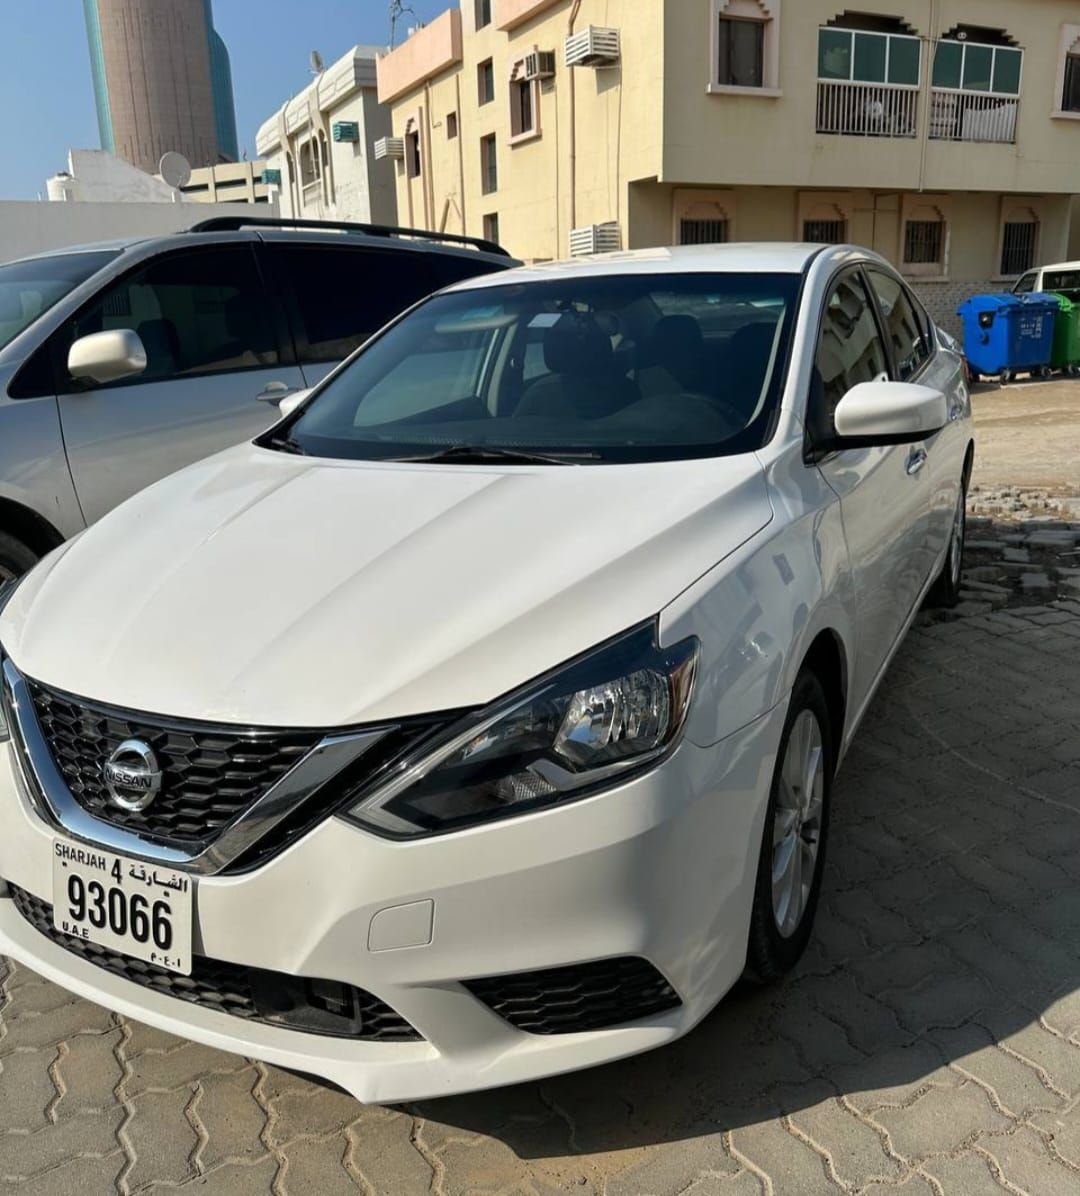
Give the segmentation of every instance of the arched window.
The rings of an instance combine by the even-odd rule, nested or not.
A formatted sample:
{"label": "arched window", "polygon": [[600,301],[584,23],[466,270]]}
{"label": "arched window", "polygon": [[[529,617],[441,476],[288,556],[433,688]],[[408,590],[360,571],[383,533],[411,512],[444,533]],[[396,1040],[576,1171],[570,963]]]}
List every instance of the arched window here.
{"label": "arched window", "polygon": [[1007,277],[1019,276],[1036,265],[1040,226],[1038,214],[1029,206],[1022,205],[1008,208],[1003,213],[1001,237],[1000,274]]}
{"label": "arched window", "polygon": [[779,32],[781,0],[711,0],[712,77],[710,83],[710,91],[742,90],[775,91],[779,88]]}

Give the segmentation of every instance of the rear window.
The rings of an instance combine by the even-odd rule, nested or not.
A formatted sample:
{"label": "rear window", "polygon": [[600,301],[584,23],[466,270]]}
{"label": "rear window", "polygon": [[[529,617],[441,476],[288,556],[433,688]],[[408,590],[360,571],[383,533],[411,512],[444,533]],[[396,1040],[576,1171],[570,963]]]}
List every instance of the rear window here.
{"label": "rear window", "polygon": [[288,429],[287,448],[320,456],[372,459],[418,458],[447,448],[542,454],[583,462],[639,461],[734,454],[760,447],[769,428],[782,383],[800,276],[733,273],[575,277],[537,283],[498,285],[435,296],[377,338],[323,390]]}
{"label": "rear window", "polygon": [[118,251],[101,251],[41,257],[0,266],[0,349],[6,345],[69,293],[118,256]]}
{"label": "rear window", "polygon": [[1071,297],[1080,293],[1080,270],[1052,271],[1048,270],[1044,272],[1042,290],[1047,291],[1065,293]]}
{"label": "rear window", "polygon": [[343,360],[393,318],[444,283],[436,283],[426,265],[427,254],[329,246],[271,244],[264,249],[272,256],[292,321],[297,350],[302,362],[329,363]]}

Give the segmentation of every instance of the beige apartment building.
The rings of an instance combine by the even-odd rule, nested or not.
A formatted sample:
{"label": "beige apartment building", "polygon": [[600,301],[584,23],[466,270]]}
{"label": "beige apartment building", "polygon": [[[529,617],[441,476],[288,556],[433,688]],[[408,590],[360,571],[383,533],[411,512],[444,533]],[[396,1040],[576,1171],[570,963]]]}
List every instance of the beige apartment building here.
{"label": "beige apartment building", "polygon": [[850,9],[837,0],[463,0],[378,61],[378,97],[392,109],[392,134],[378,149],[395,160],[399,217],[404,223],[495,237],[522,259],[541,260],[597,250],[736,240],[851,241],[876,248],[908,275],[937,317],[950,322],[957,300],[976,290],[1003,290],[1031,264],[1061,259],[1069,253],[1072,198],[1080,189],[1080,0],[857,0]]}

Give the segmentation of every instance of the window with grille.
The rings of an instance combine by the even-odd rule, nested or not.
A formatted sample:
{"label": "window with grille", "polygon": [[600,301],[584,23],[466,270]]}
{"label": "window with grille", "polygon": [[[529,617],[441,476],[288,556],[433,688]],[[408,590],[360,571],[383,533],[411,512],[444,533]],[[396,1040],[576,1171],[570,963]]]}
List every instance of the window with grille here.
{"label": "window with grille", "polygon": [[684,219],[680,220],[680,244],[687,245],[695,245],[719,243],[726,243],[729,238],[729,221],[723,218],[711,219]]}
{"label": "window with grille", "polygon": [[1064,83],[1061,105],[1062,111],[1075,112],[1080,112],[1080,55],[1071,55],[1066,56]]}
{"label": "window with grille", "polygon": [[1028,270],[1034,265],[1038,225],[1032,220],[1022,222],[1006,222],[1003,229],[1002,251],[1000,271],[1001,275],[1018,275]]}
{"label": "window with grille", "polygon": [[481,157],[481,172],[482,194],[490,194],[497,190],[498,186],[496,143],[496,136],[492,134],[482,138],[480,143]]}
{"label": "window with grille", "polygon": [[842,220],[806,220],[803,224],[803,240],[810,243],[827,244],[842,244],[847,240],[846,231],[846,222]]}
{"label": "window with grille", "polygon": [[919,221],[906,222],[904,241],[904,264],[941,264],[944,239],[944,223],[940,221]]}
{"label": "window with grille", "polygon": [[762,87],[764,83],[764,43],[765,25],[763,21],[721,16],[719,20],[719,33],[718,40],[719,56],[717,82],[723,86]]}

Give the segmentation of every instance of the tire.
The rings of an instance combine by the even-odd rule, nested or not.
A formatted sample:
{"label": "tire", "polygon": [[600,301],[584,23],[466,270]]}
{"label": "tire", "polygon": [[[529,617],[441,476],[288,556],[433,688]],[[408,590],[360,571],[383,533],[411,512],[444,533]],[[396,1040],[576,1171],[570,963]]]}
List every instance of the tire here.
{"label": "tire", "polygon": [[927,595],[925,605],[932,607],[949,608],[956,606],[960,600],[964,547],[966,535],[966,504],[967,480],[965,476],[961,481],[957,508],[954,514],[953,525],[944,563],[941,571]]}
{"label": "tire", "polygon": [[[793,689],[773,775],[758,864],[747,954],[747,977],[764,984],[778,979],[793,968],[805,950],[812,931],[824,869],[835,758],[834,735],[826,699],[820,682],[811,671],[800,672]],[[802,874],[801,883],[791,887],[791,870],[783,869],[780,880],[774,886],[774,861],[781,861],[785,844],[791,844],[787,859],[797,858],[803,871],[809,862],[813,872],[808,886]],[[795,787],[786,779],[792,772],[802,778],[812,768],[813,783]],[[788,882],[789,898],[786,904],[783,897],[784,881]],[[798,907],[792,905],[791,894],[797,891]],[[793,827],[785,836],[784,823]]]}
{"label": "tire", "polygon": [[0,584],[7,581],[20,577],[36,564],[38,556],[22,542],[7,533],[0,531]]}
{"label": "tire", "polygon": [[999,376],[1001,384],[1009,384],[1015,379],[1015,371],[1008,369],[1006,369],[1001,371]]}

